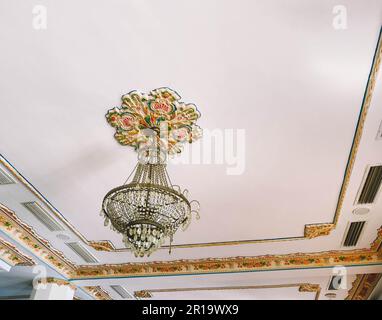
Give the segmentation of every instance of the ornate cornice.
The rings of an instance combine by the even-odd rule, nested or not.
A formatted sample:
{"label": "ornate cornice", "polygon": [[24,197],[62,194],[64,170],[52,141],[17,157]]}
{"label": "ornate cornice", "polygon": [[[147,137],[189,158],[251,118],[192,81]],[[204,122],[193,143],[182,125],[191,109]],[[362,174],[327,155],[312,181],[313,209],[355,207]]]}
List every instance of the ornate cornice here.
{"label": "ornate cornice", "polygon": [[103,289],[99,286],[84,286],[83,289],[95,299],[98,300],[112,300],[112,299],[108,292]]}
{"label": "ornate cornice", "polygon": [[249,257],[240,257],[170,261],[156,262],[115,264],[93,265],[86,265],[78,266],[76,277],[77,279],[85,278],[124,277],[184,274],[219,273],[234,272],[244,272],[256,270],[269,270],[292,269],[335,266],[339,265],[344,266],[370,264],[382,264],[382,252],[380,244],[382,243],[382,227],[377,231],[377,237],[369,249],[365,249],[321,252],[313,253],[302,253],[278,255],[269,255]]}
{"label": "ornate cornice", "polygon": [[1,238],[0,239],[0,259],[4,260],[7,263],[12,266],[30,266],[35,265],[35,263],[32,258],[31,258],[24,254],[15,247],[15,246]]}
{"label": "ornate cornice", "polygon": [[210,287],[180,288],[158,289],[142,290],[134,292],[134,296],[139,299],[145,299],[152,298],[154,293],[184,292],[195,291],[212,291],[235,290],[272,289],[277,288],[285,288],[298,287],[298,292],[316,292],[315,300],[318,300],[320,295],[321,289],[320,285],[316,284],[304,283],[300,283],[298,284],[287,284],[269,285],[247,286],[239,286],[217,287]]}
{"label": "ornate cornice", "polygon": [[48,241],[37,235],[33,229],[18,218],[15,213],[0,203],[0,230],[32,252],[42,260],[53,267],[56,270],[62,274],[69,277],[75,275],[76,271],[75,265],[69,260],[62,253],[51,246]]}
{"label": "ornate cornice", "polygon": [[379,274],[363,274],[357,275],[356,279],[355,280],[352,284],[352,288],[349,290],[348,295],[345,299],[346,300],[367,300],[369,297],[382,276],[382,273],[377,273]]}
{"label": "ornate cornice", "polygon": [[86,278],[123,277],[186,274],[218,273],[235,272],[240,272],[264,270],[296,269],[312,267],[318,267],[344,265],[342,266],[369,264],[382,264],[382,258],[375,252],[367,250],[343,251],[333,251],[317,253],[274,255],[270,255],[251,257],[241,257],[187,260],[183,260],[159,262],[134,263],[94,265],[83,265],[78,267],[76,279]]}
{"label": "ornate cornice", "polygon": [[72,284],[68,281],[63,279],[60,279],[52,277],[47,277],[49,278],[41,278],[36,282],[39,284],[55,284],[59,286],[69,286],[72,290],[76,290],[76,286]]}

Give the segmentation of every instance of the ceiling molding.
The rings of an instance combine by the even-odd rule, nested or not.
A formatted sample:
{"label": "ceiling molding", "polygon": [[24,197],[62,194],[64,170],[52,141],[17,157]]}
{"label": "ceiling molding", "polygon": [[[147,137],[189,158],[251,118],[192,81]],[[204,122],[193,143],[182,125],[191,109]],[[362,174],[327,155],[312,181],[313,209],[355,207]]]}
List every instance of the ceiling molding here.
{"label": "ceiling molding", "polygon": [[0,203],[0,230],[27,249],[43,261],[52,267],[61,274],[69,277],[75,275],[75,265],[60,252],[51,246],[49,242],[41,237],[28,225],[20,220],[15,213]]}
{"label": "ceiling molding", "polygon": [[340,213],[345,196],[346,191],[350,180],[351,173],[353,169],[356,157],[359,147],[368,110],[370,106],[375,86],[377,79],[377,75],[380,67],[382,56],[382,27],[381,27],[373,59],[369,76],[364,95],[360,113],[354,136],[353,142],[346,169],[343,183],[341,189],[337,205],[333,222],[336,225],[338,221]]}
{"label": "ceiling molding", "polygon": [[34,195],[47,207],[54,217],[58,219],[73,232],[83,241],[88,245],[89,241],[66,219],[64,217],[49,201],[49,200],[44,197],[41,192],[36,189],[32,184],[32,183],[27,180],[10,162],[0,154],[0,163],[23,185]]}
{"label": "ceiling molding", "polygon": [[154,262],[90,265],[76,265],[67,259],[64,254],[52,247],[49,242],[35,233],[31,227],[21,221],[12,211],[0,203],[0,230],[19,243],[43,261],[50,265],[58,272],[73,280],[78,280],[88,278],[104,278],[123,277],[172,275],[217,273],[263,271],[309,268],[316,267],[345,266],[366,265],[382,265],[382,226],[377,232],[377,237],[368,249],[323,252],[257,256],[186,260]]}
{"label": "ceiling molding", "polygon": [[355,280],[352,284],[352,288],[349,291],[348,296],[344,299],[347,300],[367,300],[378,283],[382,276],[382,273],[379,273],[375,274],[358,274]]}
{"label": "ceiling molding", "polygon": [[238,272],[263,271],[310,268],[338,266],[377,265],[382,265],[382,226],[377,232],[377,237],[371,244],[369,249],[347,250],[342,250],[311,253],[302,253],[278,255],[269,255],[249,257],[238,257],[207,259],[184,260],[155,262],[114,264],[94,265],[87,265],[77,266],[77,273],[75,279],[96,278],[107,278],[122,277],[180,275]]}
{"label": "ceiling molding", "polygon": [[35,263],[32,258],[24,254],[15,247],[15,246],[1,238],[0,239],[0,258],[8,264],[12,266],[30,266],[35,265]]}
{"label": "ceiling molding", "polygon": [[88,241],[88,243],[86,243],[94,249],[98,251],[116,252],[118,251],[110,241],[106,240],[103,240],[99,241]]}
{"label": "ceiling molding", "polygon": [[330,233],[336,226],[335,224],[331,223],[324,223],[322,224],[313,224],[305,225],[304,236],[306,238],[310,239],[322,236],[326,236],[330,234]]}
{"label": "ceiling molding", "polygon": [[41,285],[51,284],[55,284],[59,286],[69,286],[72,290],[76,290],[77,288],[77,287],[68,281],[63,279],[60,279],[52,277],[48,277],[46,278],[42,278],[38,279],[37,284],[43,284]]}
{"label": "ceiling molding", "polygon": [[86,265],[78,266],[77,273],[75,279],[130,277],[143,276],[189,275],[196,274],[224,273],[239,272],[263,271],[325,267],[337,266],[378,265],[382,265],[382,260],[381,253],[373,251],[369,249],[362,249],[351,251],[333,251],[318,253],[303,253],[279,255],[270,255],[250,257],[239,257],[191,260],[183,260],[159,262],[133,263],[96,265],[97,266]]}
{"label": "ceiling molding", "polygon": [[85,286],[81,288],[95,299],[98,300],[113,300],[108,292],[103,289],[99,286]]}
{"label": "ceiling molding", "polygon": [[42,260],[51,265],[59,272],[73,279],[114,277],[155,276],[161,275],[186,274],[217,273],[259,271],[316,267],[322,267],[344,265],[382,264],[381,246],[382,242],[382,227],[378,231],[378,236],[368,249],[311,253],[304,253],[247,257],[240,257],[205,259],[186,260],[155,262],[90,265],[76,265],[68,260],[63,254],[55,249],[45,240],[38,236],[29,226],[22,222],[11,210],[0,204],[0,230],[6,233],[42,259]]}
{"label": "ceiling molding", "polygon": [[155,289],[143,290],[135,291],[134,294],[135,298],[144,299],[152,298],[154,293],[184,292],[201,291],[213,291],[236,290],[240,290],[263,289],[288,288],[297,287],[299,292],[316,292],[315,299],[318,301],[321,290],[320,284],[300,283],[298,284],[287,284],[269,285],[247,286],[238,286],[218,287],[184,288]]}

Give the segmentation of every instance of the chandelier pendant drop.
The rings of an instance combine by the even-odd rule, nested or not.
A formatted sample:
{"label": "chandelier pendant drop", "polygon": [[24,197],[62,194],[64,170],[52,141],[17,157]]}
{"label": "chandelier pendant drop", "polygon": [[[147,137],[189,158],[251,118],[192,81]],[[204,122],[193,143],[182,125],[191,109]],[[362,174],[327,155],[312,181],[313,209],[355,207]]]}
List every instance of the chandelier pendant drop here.
{"label": "chandelier pendant drop", "polygon": [[180,102],[180,95],[168,88],[154,89],[147,95],[134,91],[122,97],[122,107],[109,110],[106,116],[107,120],[116,130],[115,138],[120,144],[133,146],[138,153],[138,163],[124,185],[115,188],[108,192],[103,200],[101,213],[105,219],[105,226],[110,223],[113,230],[122,234],[125,246],[134,252],[135,256],[148,256],[162,245],[168,238],[170,245],[170,251],[174,235],[180,226],[184,231],[191,222],[191,216],[194,212],[199,219],[199,201],[188,199],[188,190],[181,191],[180,187],[173,185],[167,172],[166,167],[167,156],[181,152],[183,142],[191,143],[201,137],[202,129],[194,123],[201,116],[195,105]]}

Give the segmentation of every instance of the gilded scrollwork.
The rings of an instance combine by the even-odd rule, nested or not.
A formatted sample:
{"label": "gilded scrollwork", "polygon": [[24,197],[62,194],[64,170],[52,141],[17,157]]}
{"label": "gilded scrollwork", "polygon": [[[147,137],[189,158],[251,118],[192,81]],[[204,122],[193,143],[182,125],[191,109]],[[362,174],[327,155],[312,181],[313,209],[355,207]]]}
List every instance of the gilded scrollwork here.
{"label": "gilded scrollwork", "polygon": [[321,290],[321,288],[319,284],[304,283],[299,286],[299,292],[315,292],[316,294],[315,299],[318,300]]}
{"label": "gilded scrollwork", "polygon": [[88,245],[95,249],[95,250],[100,251],[104,251],[111,252],[115,251],[115,247],[113,245],[110,241],[105,240],[103,241],[89,241]]}
{"label": "gilded scrollwork", "polygon": [[35,265],[35,263],[33,259],[23,253],[12,244],[8,242],[1,238],[0,239],[0,259],[4,260],[7,263],[12,266],[22,266],[20,265],[26,266],[30,266]]}
{"label": "gilded scrollwork", "polygon": [[141,291],[136,291],[135,290],[134,295],[136,298],[143,299],[152,298],[152,295],[150,291],[146,290],[139,290]]}
{"label": "gilded scrollwork", "polygon": [[301,292],[318,292],[316,291],[320,290],[320,286],[317,284],[313,284],[305,283],[300,285],[299,290]]}
{"label": "gilded scrollwork", "polygon": [[323,236],[329,235],[331,231],[335,228],[335,225],[331,223],[327,223],[325,224],[313,224],[305,225],[304,236],[306,238],[310,239],[318,237]]}
{"label": "gilded scrollwork", "polygon": [[42,278],[38,279],[37,283],[40,284],[55,284],[59,286],[67,286],[74,290],[76,290],[76,286],[64,279],[60,279],[52,277],[48,277],[46,278]]}
{"label": "gilded scrollwork", "polygon": [[352,288],[349,290],[348,295],[345,299],[346,300],[367,300],[371,294],[377,284],[382,277],[382,273],[376,273],[372,274],[361,274],[357,275],[355,280],[354,280],[352,284]]}
{"label": "gilded scrollwork", "polygon": [[95,299],[98,300],[112,300],[112,299],[109,293],[101,287],[99,286],[86,286],[82,287],[85,291]]}

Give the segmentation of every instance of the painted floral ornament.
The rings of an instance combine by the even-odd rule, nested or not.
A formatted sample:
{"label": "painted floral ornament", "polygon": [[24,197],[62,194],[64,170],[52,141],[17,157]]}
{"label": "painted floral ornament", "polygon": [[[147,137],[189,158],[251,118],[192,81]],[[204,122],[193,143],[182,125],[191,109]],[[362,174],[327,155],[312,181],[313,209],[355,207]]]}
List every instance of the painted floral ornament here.
{"label": "painted floral ornament", "polygon": [[147,133],[149,128],[157,136],[162,150],[164,149],[168,154],[174,154],[182,152],[182,144],[186,142],[191,143],[201,137],[202,133],[202,129],[195,123],[201,115],[194,104],[187,104],[180,101],[181,97],[174,91],[168,88],[158,88],[146,94],[136,91],[132,91],[122,97],[122,102],[121,106],[112,109],[106,114],[106,118],[109,124],[116,128],[115,139],[122,145],[132,146],[137,149],[150,142],[150,137]]}

